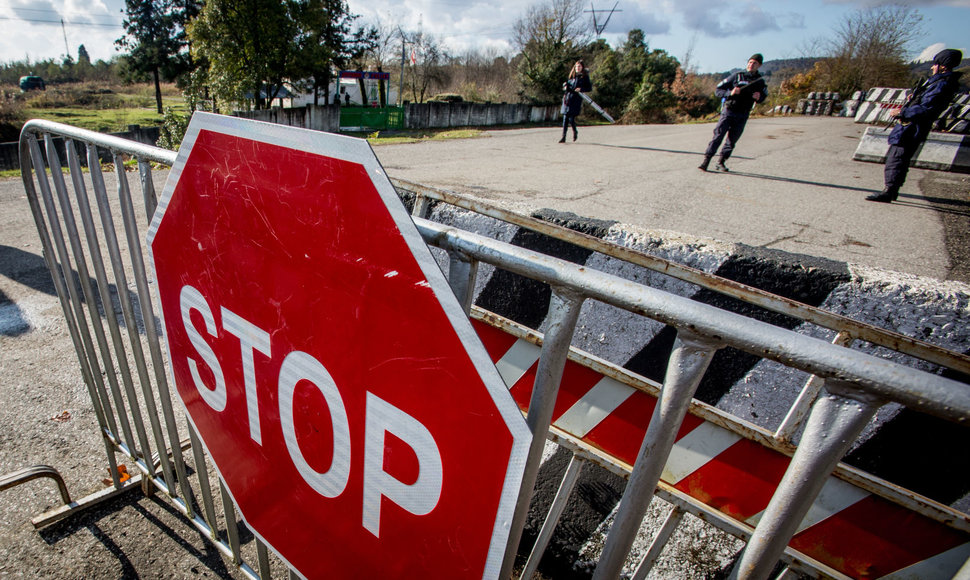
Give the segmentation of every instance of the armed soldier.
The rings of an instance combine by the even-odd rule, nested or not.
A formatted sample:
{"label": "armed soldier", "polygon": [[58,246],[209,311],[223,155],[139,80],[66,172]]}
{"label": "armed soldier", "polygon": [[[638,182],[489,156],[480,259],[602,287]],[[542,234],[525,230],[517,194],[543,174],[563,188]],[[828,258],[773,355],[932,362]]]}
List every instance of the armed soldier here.
{"label": "armed soldier", "polygon": [[719,160],[714,169],[720,171],[728,171],[725,162],[731,155],[743,131],[753,106],[764,101],[767,97],[767,84],[758,71],[763,62],[763,56],[758,52],[748,59],[746,70],[730,76],[721,81],[716,88],[715,94],[724,100],[721,116],[714,130],[714,135],[707,148],[704,159],[698,169],[708,171],[708,166],[726,135],[727,139],[721,151]]}
{"label": "armed soldier", "polygon": [[932,75],[915,88],[906,105],[893,115],[900,123],[894,127],[888,138],[890,146],[886,156],[884,175],[885,188],[882,192],[867,196],[866,200],[888,203],[896,200],[900,189],[905,181],[911,159],[919,147],[927,138],[933,122],[948,106],[959,87],[958,80],[961,74],[952,70],[962,62],[962,52],[954,49],[946,49],[935,55],[931,69]]}

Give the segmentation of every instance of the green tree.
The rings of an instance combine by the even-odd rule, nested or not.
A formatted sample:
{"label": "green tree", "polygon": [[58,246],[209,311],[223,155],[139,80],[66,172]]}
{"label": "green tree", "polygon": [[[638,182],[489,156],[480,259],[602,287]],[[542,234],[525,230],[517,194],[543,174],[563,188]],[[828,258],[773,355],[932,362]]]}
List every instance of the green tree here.
{"label": "green tree", "polygon": [[282,92],[284,80],[298,77],[304,71],[299,56],[303,35],[298,21],[299,3],[291,0],[208,0],[197,18],[188,24],[188,33],[193,52],[207,61],[206,75],[213,92],[222,100],[240,103],[245,101],[248,94],[255,102],[256,108],[264,108]]}
{"label": "green tree", "polygon": [[154,83],[157,109],[158,114],[163,114],[162,96],[160,87],[163,71],[171,73],[175,63],[185,46],[178,14],[178,5],[168,0],[126,0],[126,9],[123,24],[126,30],[126,35],[116,41],[116,45],[128,51],[128,65],[133,71],[145,74],[150,74]]}
{"label": "green tree", "polygon": [[645,69],[633,96],[627,105],[624,114],[635,120],[654,122],[666,120],[664,116],[664,110],[676,104],[677,98],[671,87],[675,80],[679,66],[677,59],[669,55],[663,50],[655,49],[649,55],[645,63]]}
{"label": "green tree", "polygon": [[561,98],[562,84],[568,76],[571,65],[583,52],[592,37],[588,21],[583,14],[585,4],[580,0],[550,0],[546,3],[531,6],[524,17],[516,22],[513,28],[513,42],[520,49],[519,72],[524,98],[536,103],[555,103]]}
{"label": "green tree", "polygon": [[294,78],[306,79],[305,88],[313,89],[315,105],[318,103],[318,91],[323,88],[325,102],[329,102],[329,89],[334,70],[346,69],[352,60],[358,59],[375,45],[378,31],[373,27],[353,27],[358,15],[350,13],[346,0],[305,0],[294,5],[294,16],[299,26],[298,51]]}

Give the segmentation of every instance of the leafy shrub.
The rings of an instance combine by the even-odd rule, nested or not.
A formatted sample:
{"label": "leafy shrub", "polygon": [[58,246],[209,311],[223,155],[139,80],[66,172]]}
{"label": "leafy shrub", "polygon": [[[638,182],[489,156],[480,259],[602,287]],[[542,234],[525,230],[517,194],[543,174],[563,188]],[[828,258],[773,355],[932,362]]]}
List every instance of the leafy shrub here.
{"label": "leafy shrub", "polygon": [[177,112],[171,107],[166,107],[164,114],[164,121],[160,128],[160,136],[157,142],[157,146],[171,150],[177,150],[183,139],[190,119],[190,115],[184,115]]}

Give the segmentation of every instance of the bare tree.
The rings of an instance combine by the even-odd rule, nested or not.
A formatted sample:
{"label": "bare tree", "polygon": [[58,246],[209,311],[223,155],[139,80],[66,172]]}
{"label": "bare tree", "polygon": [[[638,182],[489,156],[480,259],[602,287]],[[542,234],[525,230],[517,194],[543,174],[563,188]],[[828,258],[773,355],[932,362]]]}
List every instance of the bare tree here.
{"label": "bare tree", "polygon": [[440,86],[447,82],[447,77],[444,65],[448,57],[447,53],[438,40],[432,35],[421,32],[410,35],[407,41],[410,51],[410,63],[405,72],[406,80],[413,101],[420,103],[424,101],[433,87]]}
{"label": "bare tree", "polygon": [[906,5],[880,5],[850,13],[835,31],[835,35],[828,47],[829,56],[820,63],[817,78],[818,88],[847,94],[857,90],[864,90],[876,86],[899,86],[910,83],[907,62],[913,43],[923,36],[922,17],[918,10]]}
{"label": "bare tree", "polygon": [[513,43],[520,49],[521,58],[519,70],[522,78],[522,83],[527,97],[537,102],[555,102],[561,94],[561,84],[566,79],[572,62],[594,37],[584,12],[585,5],[583,0],[548,0],[548,2],[530,6],[525,16],[516,22],[513,28]]}

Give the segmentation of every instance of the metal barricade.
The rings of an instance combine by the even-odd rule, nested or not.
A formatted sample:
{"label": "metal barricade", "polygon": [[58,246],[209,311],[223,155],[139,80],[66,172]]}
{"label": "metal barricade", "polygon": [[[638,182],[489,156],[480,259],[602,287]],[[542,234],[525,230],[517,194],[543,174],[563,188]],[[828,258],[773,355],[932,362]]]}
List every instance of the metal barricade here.
{"label": "metal barricade", "polygon": [[[536,370],[523,407],[533,438],[501,577],[511,577],[547,436],[574,454],[522,576],[531,577],[584,464],[591,462],[630,478],[595,572],[595,578],[619,578],[646,509],[655,494],[675,506],[632,576],[643,579],[685,513],[693,514],[748,543],[732,575],[741,578],[766,578],[779,560],[793,573],[840,578],[849,576],[789,546],[789,541],[821,492],[835,479],[864,489],[890,504],[970,541],[970,517],[840,465],[839,460],[881,404],[891,401],[964,425],[970,420],[970,386],[870,356],[843,346],[858,338],[965,372],[970,369],[968,357],[777,297],[735,283],[490,206],[412,184],[394,182],[399,191],[415,195],[414,220],[427,243],[448,252],[451,287],[483,332],[501,332],[534,347],[535,355],[525,366]],[[111,491],[84,498],[35,519],[39,527],[113,494],[139,485],[146,492],[160,491],[249,578],[268,578],[271,574],[270,550],[257,538],[242,545],[233,503],[208,461],[195,432],[173,408],[157,323],[157,300],[144,266],[144,229],[156,206],[152,164],[172,166],[176,153],[54,123],[31,120],[21,135],[21,165],[25,189],[103,438],[113,480]],[[838,331],[834,345],[591,269],[423,219],[430,200],[449,203],[593,249]],[[743,522],[662,481],[679,429],[691,418],[790,460],[780,484],[757,521]],[[776,434],[748,427],[691,399],[714,353],[725,345],[808,372],[812,378]],[[636,458],[625,458],[593,444],[552,414],[565,376],[574,363],[592,368],[637,396],[654,397],[652,418],[643,417],[643,441]],[[663,384],[654,384],[570,347],[580,309],[590,299],[676,327],[678,336]],[[549,284],[553,295],[544,336],[473,307],[471,299],[480,262]],[[118,477],[115,454],[125,455],[140,473],[124,483]],[[136,163],[141,193],[134,196],[125,167]],[[792,452],[791,437],[803,418],[807,418],[799,447]],[[114,177],[107,180],[101,165],[106,151],[113,159]],[[510,390],[523,374],[506,377]],[[116,197],[108,194],[109,181],[116,181]]]}

